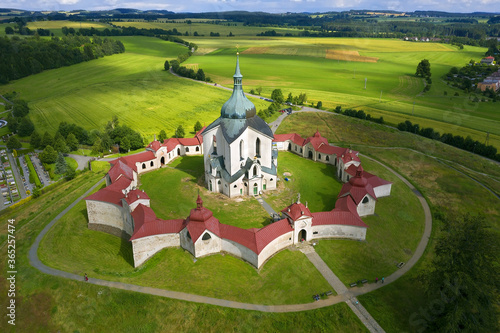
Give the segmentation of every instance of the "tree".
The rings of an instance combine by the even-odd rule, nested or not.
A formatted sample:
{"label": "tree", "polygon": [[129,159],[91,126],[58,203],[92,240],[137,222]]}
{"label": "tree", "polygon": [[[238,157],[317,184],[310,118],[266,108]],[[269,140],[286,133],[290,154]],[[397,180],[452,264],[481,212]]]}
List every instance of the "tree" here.
{"label": "tree", "polygon": [[39,148],[41,144],[41,137],[37,131],[33,131],[30,137],[30,146],[36,149],[37,148]]}
{"label": "tree", "polygon": [[41,154],[39,155],[41,162],[49,164],[54,163],[55,163],[58,156],[58,154],[51,145],[47,145]]}
{"label": "tree", "polygon": [[125,152],[129,152],[131,147],[131,144],[129,139],[127,138],[129,137],[124,137],[121,141],[120,145],[120,149]]}
{"label": "tree", "polygon": [[92,153],[94,154],[98,154],[102,152],[102,143],[101,138],[97,137],[94,142],[94,144],[92,148]]}
{"label": "tree", "polygon": [[287,103],[291,103],[293,100],[293,96],[291,92],[290,92],[287,97],[286,101]]}
{"label": "tree", "polygon": [[8,26],[6,27],[5,28],[5,33],[8,34],[14,34],[14,29],[12,27]]}
{"label": "tree", "polygon": [[7,147],[9,150],[18,149],[22,147],[22,145],[16,136],[10,136],[10,137],[7,142]]}
{"label": "tree", "polygon": [[196,133],[202,129],[202,123],[201,125],[200,121],[199,122],[198,120],[194,126],[194,132]]}
{"label": "tree", "polygon": [[278,104],[282,104],[284,101],[284,97],[282,92],[281,89],[274,89],[271,95],[271,99],[278,103]]}
{"label": "tree", "polygon": [[261,96],[262,86],[261,88],[260,86],[256,88],[256,90],[259,96],[260,94]]}
{"label": "tree", "polygon": [[60,152],[59,151],[55,164],[55,168],[54,172],[57,174],[63,174],[67,172],[68,166],[66,161],[64,158],[63,154]]}
{"label": "tree", "polygon": [[196,75],[196,79],[200,81],[204,81],[206,80],[204,72],[201,68],[199,68]]}
{"label": "tree", "polygon": [[66,176],[65,176],[67,180],[70,180],[75,178],[76,176],[76,171],[70,167],[68,166],[66,174]]}
{"label": "tree", "polygon": [[466,215],[457,218],[445,220],[441,236],[438,240],[435,249],[435,256],[432,262],[431,270],[426,277],[427,292],[428,296],[436,305],[434,309],[429,327],[431,331],[440,332],[499,332],[498,319],[496,315],[496,300],[500,287],[500,269],[498,265],[498,255],[500,248],[497,234],[490,229],[483,216]]}
{"label": "tree", "polygon": [[164,68],[166,72],[167,71],[170,69],[170,65],[168,60],[166,60],[164,64]]}
{"label": "tree", "polygon": [[182,125],[179,125],[175,132],[175,137],[178,138],[184,138],[185,132]]}
{"label": "tree", "polygon": [[32,121],[26,117],[25,117],[23,118],[22,118],[18,125],[17,130],[17,134],[22,137],[26,137],[31,135],[33,132],[35,128],[35,127]]}
{"label": "tree", "polygon": [[158,138],[160,142],[164,142],[164,140],[166,140],[168,138],[166,132],[163,130],[161,130],[159,134],[159,137]]}
{"label": "tree", "polygon": [[50,145],[52,146],[54,142],[53,139],[53,137],[46,131],[43,136],[41,143],[42,144],[38,147],[42,149],[43,149],[47,146]]}
{"label": "tree", "polygon": [[76,151],[78,148],[78,141],[73,133],[69,133],[66,139],[66,144],[70,151]]}
{"label": "tree", "polygon": [[38,198],[41,194],[41,192],[39,188],[38,187],[34,187],[33,190],[32,194],[33,198]]}
{"label": "tree", "polygon": [[15,101],[13,106],[12,111],[14,117],[25,117],[29,112],[29,108],[27,102],[23,100],[20,99]]}
{"label": "tree", "polygon": [[53,147],[55,151],[65,154],[69,152],[69,150],[63,137],[61,135],[54,143],[54,147]]}
{"label": "tree", "polygon": [[318,101],[317,104],[316,108],[321,109],[322,107],[322,101]]}
{"label": "tree", "polygon": [[426,59],[424,59],[418,64],[415,76],[420,76],[425,78],[429,78],[431,77],[430,64],[428,60]]}

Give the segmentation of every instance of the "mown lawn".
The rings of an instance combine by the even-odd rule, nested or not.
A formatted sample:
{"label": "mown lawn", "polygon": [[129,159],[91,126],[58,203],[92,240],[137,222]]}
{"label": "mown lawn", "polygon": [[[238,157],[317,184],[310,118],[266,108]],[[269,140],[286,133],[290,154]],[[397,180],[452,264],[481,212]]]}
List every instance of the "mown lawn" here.
{"label": "mown lawn", "polygon": [[[298,193],[300,193],[302,203],[308,203],[308,207],[312,212],[327,211],[333,209],[342,185],[336,178],[336,168],[332,165],[316,162],[299,156],[291,152],[280,151],[278,157],[278,176],[280,180],[277,191],[268,191],[263,196],[266,201],[278,212],[290,205],[292,201],[296,201]],[[284,176],[284,173],[290,173],[292,176]],[[289,179],[286,182],[285,178]]]}

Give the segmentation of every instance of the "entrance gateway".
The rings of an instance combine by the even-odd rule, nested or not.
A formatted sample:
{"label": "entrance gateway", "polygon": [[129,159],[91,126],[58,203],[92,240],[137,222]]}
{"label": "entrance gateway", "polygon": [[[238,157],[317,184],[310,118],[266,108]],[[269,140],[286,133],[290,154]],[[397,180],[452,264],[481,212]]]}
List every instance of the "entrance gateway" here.
{"label": "entrance gateway", "polygon": [[304,241],[308,240],[307,239],[307,231],[303,229],[303,230],[300,231],[298,235],[298,242],[301,242],[303,238]]}

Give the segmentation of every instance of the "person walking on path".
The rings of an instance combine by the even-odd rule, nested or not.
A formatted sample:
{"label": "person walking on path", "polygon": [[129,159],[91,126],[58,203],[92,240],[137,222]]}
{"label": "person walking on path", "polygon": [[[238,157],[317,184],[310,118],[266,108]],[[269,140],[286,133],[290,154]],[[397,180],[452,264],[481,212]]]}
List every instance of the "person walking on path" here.
{"label": "person walking on path", "polygon": [[384,277],[382,277],[381,280],[382,283],[384,283]]}
{"label": "person walking on path", "polygon": [[378,283],[378,277],[375,278],[375,283]]}
{"label": "person walking on path", "polygon": [[84,280],[87,281],[88,281],[88,277],[86,272],[84,275]]}

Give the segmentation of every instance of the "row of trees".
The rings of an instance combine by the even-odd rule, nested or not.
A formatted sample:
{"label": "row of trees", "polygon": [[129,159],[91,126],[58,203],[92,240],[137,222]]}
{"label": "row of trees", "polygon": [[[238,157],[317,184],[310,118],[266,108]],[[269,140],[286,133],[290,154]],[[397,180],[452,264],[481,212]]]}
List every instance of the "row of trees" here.
{"label": "row of trees", "polygon": [[87,37],[67,35],[61,38],[54,37],[49,40],[38,38],[20,38],[16,36],[9,38],[8,37],[0,38],[0,84],[4,84],[12,80],[35,74],[47,69],[52,69],[70,65],[125,51],[124,45],[119,41],[108,39],[102,39],[98,37],[91,39]]}
{"label": "row of trees", "polygon": [[463,136],[455,135],[448,133],[441,134],[432,128],[420,128],[419,124],[414,124],[410,121],[406,121],[398,124],[397,128],[402,131],[406,131],[435,140],[438,140],[449,145],[475,153],[488,158],[500,161],[500,154],[497,154],[497,148],[491,145],[487,145],[473,139],[468,135],[465,139]]}
{"label": "row of trees", "polygon": [[341,106],[337,106],[335,109],[336,114],[337,113],[342,114],[347,116],[374,122],[376,123],[383,124],[385,123],[383,117],[375,118],[370,115],[370,114],[366,113],[362,110],[357,110],[349,108],[343,111]]}

